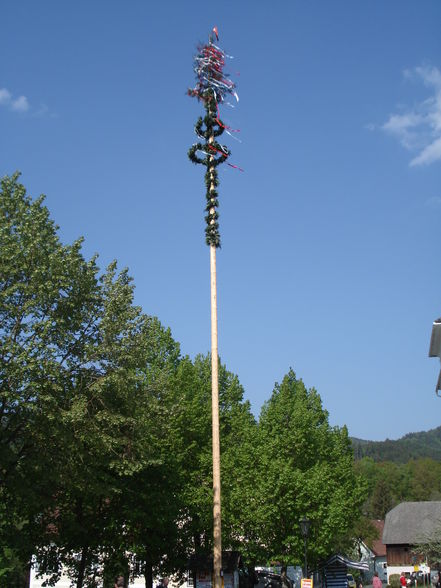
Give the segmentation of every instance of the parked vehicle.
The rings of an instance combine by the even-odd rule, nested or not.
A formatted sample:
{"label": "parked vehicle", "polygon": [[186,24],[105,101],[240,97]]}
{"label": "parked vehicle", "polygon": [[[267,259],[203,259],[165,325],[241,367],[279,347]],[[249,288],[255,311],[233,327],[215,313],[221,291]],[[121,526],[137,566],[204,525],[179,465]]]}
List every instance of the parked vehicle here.
{"label": "parked vehicle", "polygon": [[259,580],[259,585],[265,588],[286,588],[287,584],[289,588],[294,588],[291,580],[285,575],[284,582],[282,579],[282,575],[278,574],[264,570],[257,571],[257,576]]}

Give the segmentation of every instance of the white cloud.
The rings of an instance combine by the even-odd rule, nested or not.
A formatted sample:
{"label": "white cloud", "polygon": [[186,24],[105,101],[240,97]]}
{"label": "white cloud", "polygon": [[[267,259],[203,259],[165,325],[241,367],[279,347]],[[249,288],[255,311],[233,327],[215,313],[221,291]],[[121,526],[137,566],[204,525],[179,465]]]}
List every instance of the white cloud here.
{"label": "white cloud", "polygon": [[29,103],[26,97],[24,96],[19,96],[19,97],[13,100],[11,104],[11,109],[18,112],[25,112],[30,109],[29,108]]}
{"label": "white cloud", "polygon": [[441,160],[441,137],[440,137],[425,147],[419,154],[419,155],[412,159],[409,166],[423,165],[427,165],[436,161]]}
{"label": "white cloud", "polygon": [[11,95],[9,91],[8,90],[4,88],[0,88],[0,105],[5,105],[9,104],[11,99]]}
{"label": "white cloud", "polygon": [[25,112],[29,110],[30,106],[27,97],[22,95],[15,98],[8,89],[4,88],[0,88],[0,106],[4,106],[10,110],[17,112]]}
{"label": "white cloud", "polygon": [[425,100],[419,103],[412,108],[401,108],[402,112],[391,114],[387,122],[381,126],[382,130],[396,137],[405,148],[417,153],[410,162],[410,166],[428,165],[437,161],[441,161],[441,72],[437,67],[422,66],[402,72],[405,78],[414,82],[421,82],[431,91],[431,95]]}
{"label": "white cloud", "polygon": [[[430,87],[433,86],[441,90],[441,73],[438,68],[434,67],[422,66],[424,67],[415,67],[415,74],[421,78],[426,86]],[[410,70],[410,75],[412,75],[412,70]]]}
{"label": "white cloud", "polygon": [[23,95],[15,96],[6,88],[0,88],[0,108],[3,107],[16,113],[29,113],[30,116],[35,117],[43,117],[58,118],[57,114],[50,111],[47,105],[43,103],[38,107],[31,107],[31,106],[27,97]]}

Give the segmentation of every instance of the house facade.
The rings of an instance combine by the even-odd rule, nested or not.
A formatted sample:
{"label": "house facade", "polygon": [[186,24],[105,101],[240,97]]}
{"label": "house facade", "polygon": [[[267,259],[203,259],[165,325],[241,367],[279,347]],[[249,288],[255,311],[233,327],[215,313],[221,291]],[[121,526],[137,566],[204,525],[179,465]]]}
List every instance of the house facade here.
{"label": "house facade", "polygon": [[441,526],[441,501],[429,501],[425,502],[402,502],[386,514],[382,540],[386,547],[387,569],[388,582],[391,574],[411,573],[418,570],[429,574],[430,569],[424,560],[423,556],[415,552],[415,547],[428,542],[435,534],[440,532]]}
{"label": "house facade", "polygon": [[378,539],[374,540],[370,545],[368,545],[362,541],[359,546],[360,560],[367,563],[369,566],[369,572],[368,576],[370,580],[376,571],[380,579],[385,582],[387,581],[387,570],[386,547],[382,542],[382,538],[384,527],[384,520],[371,520],[372,525],[375,527],[378,533]]}

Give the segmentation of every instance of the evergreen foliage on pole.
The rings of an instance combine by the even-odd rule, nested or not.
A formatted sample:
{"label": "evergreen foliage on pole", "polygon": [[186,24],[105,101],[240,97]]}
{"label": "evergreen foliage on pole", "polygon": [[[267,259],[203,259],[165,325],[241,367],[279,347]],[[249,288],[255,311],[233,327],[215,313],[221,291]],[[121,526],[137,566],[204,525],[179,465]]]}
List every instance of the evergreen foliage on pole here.
{"label": "evergreen foliage on pole", "polygon": [[[220,247],[220,236],[217,209],[219,205],[217,187],[219,183],[217,170],[217,166],[225,162],[230,153],[226,146],[218,143],[215,138],[219,136],[224,132],[224,128],[217,123],[216,106],[214,94],[207,92],[204,102],[206,113],[205,118],[199,117],[195,127],[195,131],[198,137],[205,139],[205,143],[198,142],[189,149],[188,155],[190,160],[196,164],[202,164],[206,166],[207,170],[205,174],[206,196],[206,214],[205,218],[206,224],[205,232],[207,245],[212,245],[217,248]],[[198,157],[197,152],[206,153],[205,157]]]}
{"label": "evergreen foliage on pole", "polygon": [[[188,91],[189,95],[203,102],[205,110],[205,116],[199,118],[195,126],[195,132],[199,139],[204,139],[192,145],[188,152],[188,157],[193,163],[205,165],[207,169],[205,174],[206,196],[206,227],[205,232],[207,245],[211,245],[217,248],[220,247],[220,238],[217,209],[219,205],[217,188],[219,184],[217,167],[228,159],[230,152],[226,145],[220,144],[217,140],[227,128],[220,119],[219,112],[219,104],[223,103],[227,95],[232,95],[238,100],[235,85],[224,71],[226,54],[214,43],[211,34],[208,43],[198,47],[198,52],[194,59],[194,69],[197,81],[196,86]],[[213,31],[218,39],[216,26]]]}

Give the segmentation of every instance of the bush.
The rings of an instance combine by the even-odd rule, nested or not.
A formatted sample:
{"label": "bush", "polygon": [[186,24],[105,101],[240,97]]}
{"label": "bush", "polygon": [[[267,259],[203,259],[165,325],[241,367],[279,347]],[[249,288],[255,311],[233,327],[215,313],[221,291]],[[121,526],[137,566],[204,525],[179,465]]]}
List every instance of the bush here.
{"label": "bush", "polygon": [[398,574],[391,574],[389,578],[389,584],[391,587],[392,588],[400,588],[400,575]]}

